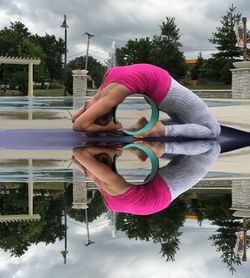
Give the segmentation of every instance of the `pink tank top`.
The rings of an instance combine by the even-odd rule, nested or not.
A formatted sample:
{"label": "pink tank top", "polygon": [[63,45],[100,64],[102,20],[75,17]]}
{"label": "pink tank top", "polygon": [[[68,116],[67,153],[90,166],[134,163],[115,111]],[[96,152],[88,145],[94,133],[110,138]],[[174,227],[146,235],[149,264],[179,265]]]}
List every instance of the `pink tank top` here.
{"label": "pink tank top", "polygon": [[120,212],[129,213],[137,215],[147,215],[155,213],[162,210],[166,208],[170,205],[172,199],[170,191],[167,185],[163,179],[159,174],[156,174],[152,181],[146,185],[131,185],[131,187],[128,191],[121,195],[117,196],[112,196],[105,192],[101,191],[106,207],[113,212]]}
{"label": "pink tank top", "polygon": [[157,106],[160,104],[167,94],[170,88],[171,84],[171,77],[169,73],[161,68],[150,64],[134,64],[134,65],[114,67],[108,70],[104,76],[102,85],[101,85],[100,89],[104,88],[111,83],[118,83],[127,87],[132,94],[139,93],[145,94],[151,97]]}

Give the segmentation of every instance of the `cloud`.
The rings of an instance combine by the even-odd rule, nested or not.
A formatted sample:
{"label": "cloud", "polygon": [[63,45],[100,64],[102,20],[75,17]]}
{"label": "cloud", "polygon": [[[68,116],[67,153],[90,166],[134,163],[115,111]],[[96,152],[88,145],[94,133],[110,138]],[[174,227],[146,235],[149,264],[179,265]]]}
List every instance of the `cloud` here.
{"label": "cloud", "polygon": [[64,33],[60,26],[63,20],[63,15],[67,14],[68,23],[69,27],[68,32],[69,55],[71,55],[86,51],[86,46],[87,38],[82,35],[87,31],[93,33],[96,37],[91,40],[90,53],[98,59],[104,61],[108,54],[113,40],[116,40],[117,46],[119,47],[125,44],[128,39],[141,38],[146,36],[150,37],[161,32],[159,26],[166,16],[175,17],[177,26],[180,28],[181,39],[183,46],[183,50],[187,55],[196,57],[200,50],[207,55],[212,51],[207,49],[214,49],[215,47],[208,42],[208,38],[211,38],[212,34],[220,24],[220,20],[232,3],[237,7],[237,11],[247,15],[250,11],[250,7],[247,0],[227,0],[223,1],[211,0],[198,1],[194,0],[187,1],[181,0],[177,1],[173,0],[161,0],[156,1],[152,0],[126,0],[121,2],[116,0],[83,0],[61,1],[39,0],[21,0],[17,1],[5,0],[0,0],[1,12],[0,23],[2,27],[9,25],[9,21],[20,20],[29,27],[30,31],[42,35],[46,33],[53,34],[63,37]]}
{"label": "cloud", "polygon": [[[69,227],[68,232],[68,246],[67,265],[63,265],[63,258],[60,253],[64,248],[64,241],[58,241],[54,244],[47,245],[43,244],[33,245],[21,258],[9,257],[8,252],[0,251],[0,276],[7,278],[29,278],[33,277],[40,278],[49,277],[54,278],[58,277],[93,278],[117,278],[137,277],[150,278],[161,278],[165,277],[174,278],[187,278],[191,276],[195,278],[207,278],[212,276],[217,277],[229,278],[231,275],[221,261],[220,256],[216,251],[208,237],[214,232],[211,223],[206,222],[204,228],[209,228],[209,231],[200,229],[196,223],[189,221],[185,225],[181,241],[180,249],[177,253],[175,262],[166,262],[159,252],[161,246],[152,242],[129,240],[124,233],[118,232],[116,239],[112,238],[108,220],[102,216],[90,224],[90,237],[95,243],[87,247],[83,246],[86,240],[86,228],[84,223],[80,223],[68,218]],[[239,267],[234,277],[239,277],[243,278],[248,277],[250,269],[249,263]]]}

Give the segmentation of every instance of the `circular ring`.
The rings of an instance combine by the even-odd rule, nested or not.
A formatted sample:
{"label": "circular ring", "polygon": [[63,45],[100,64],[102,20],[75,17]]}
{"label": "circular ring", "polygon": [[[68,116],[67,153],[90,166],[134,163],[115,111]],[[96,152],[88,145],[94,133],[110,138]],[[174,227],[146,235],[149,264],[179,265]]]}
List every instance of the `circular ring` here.
{"label": "circular ring", "polygon": [[[159,163],[158,159],[151,150],[147,147],[143,146],[133,143],[123,146],[122,150],[123,149],[124,150],[131,148],[134,148],[142,151],[149,157],[151,164],[151,173],[148,175],[143,183],[144,184],[148,183],[153,179],[159,168]],[[116,163],[118,156],[115,156],[114,158],[113,169],[117,172],[118,172],[117,170]]]}
{"label": "circular ring", "polygon": [[[143,95],[143,96],[150,106],[151,108],[151,115],[150,119],[146,125],[140,129],[135,131],[130,131],[125,129],[121,131],[127,135],[137,135],[141,133],[149,131],[155,124],[158,120],[159,116],[159,112],[158,108],[154,102],[149,96],[145,95]],[[113,110],[113,117],[114,121],[117,125],[118,122],[117,115],[117,110],[118,106],[115,106]]]}

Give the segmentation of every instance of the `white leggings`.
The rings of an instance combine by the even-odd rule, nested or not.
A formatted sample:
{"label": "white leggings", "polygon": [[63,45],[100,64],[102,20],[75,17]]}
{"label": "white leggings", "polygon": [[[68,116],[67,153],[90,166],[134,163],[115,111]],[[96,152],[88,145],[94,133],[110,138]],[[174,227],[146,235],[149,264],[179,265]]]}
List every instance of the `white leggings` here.
{"label": "white leggings", "polygon": [[163,121],[166,127],[165,132],[165,136],[175,137],[180,136],[180,137],[199,138],[201,139],[206,138],[215,138],[219,135],[221,130],[219,124],[205,102],[190,90],[180,84],[172,78],[171,86],[169,91],[167,95],[158,107],[160,111],[167,113],[171,117],[171,121]]}
{"label": "white leggings", "polygon": [[198,140],[199,141],[175,142],[165,142],[165,154],[162,158],[172,157],[171,161],[165,166],[159,169],[159,173],[166,183],[170,190],[171,194],[173,200],[178,196],[192,187],[200,181],[208,172],[219,155],[221,150],[220,145],[216,141],[202,140],[204,141]]}

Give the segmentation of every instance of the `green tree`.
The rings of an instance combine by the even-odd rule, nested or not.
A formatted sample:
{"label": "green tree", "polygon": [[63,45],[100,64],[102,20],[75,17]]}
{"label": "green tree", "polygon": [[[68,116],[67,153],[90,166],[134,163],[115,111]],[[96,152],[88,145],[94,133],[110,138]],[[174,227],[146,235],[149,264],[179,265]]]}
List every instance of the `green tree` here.
{"label": "green tree", "polygon": [[230,209],[232,200],[231,199],[231,194],[217,194],[212,194],[199,194],[197,200],[191,202],[191,211],[199,215],[200,221],[207,219],[211,221],[213,225],[218,226],[216,232],[208,238],[212,241],[213,246],[215,246],[217,251],[220,252],[220,257],[222,261],[227,267],[231,273],[235,273],[235,266],[241,265],[240,257],[235,257],[233,249],[234,249],[236,238],[235,233],[241,225],[242,225],[238,219],[234,218]]}
{"label": "green tree", "polygon": [[180,78],[185,75],[187,67],[185,61],[184,55],[179,49],[182,45],[180,42],[179,28],[175,25],[175,19],[173,18],[166,17],[166,21],[160,26],[161,30],[161,34],[154,36],[153,40],[152,59],[152,63],[161,67],[169,71],[174,78]]}
{"label": "green tree", "polygon": [[[53,243],[58,239],[60,240],[64,237],[65,227],[62,221],[64,202],[63,198],[56,198],[40,196],[34,196],[34,213],[40,214],[42,220],[36,221],[15,222],[5,223],[0,223],[0,248],[6,251],[10,251],[11,255],[20,256],[24,254],[32,244],[36,244],[40,242]],[[28,199],[27,184],[22,184],[15,192],[2,196],[0,194],[1,213],[2,215],[11,214],[26,214],[28,211]]]}
{"label": "green tree", "polygon": [[[216,45],[217,53],[212,54],[212,58],[208,59],[204,65],[202,69],[202,77],[204,77],[214,81],[222,81],[226,84],[231,84],[231,74],[230,69],[233,68],[233,62],[240,58],[242,54],[242,49],[236,47],[236,36],[234,31],[234,27],[235,21],[241,21],[241,14],[236,12],[236,8],[233,4],[226,13],[227,14],[223,15],[220,22],[221,24],[217,29],[217,30],[209,40],[212,44]],[[248,43],[249,41],[249,32],[248,34]]]}
{"label": "green tree", "polygon": [[199,79],[201,72],[200,74],[201,70],[201,69],[204,63],[204,60],[202,56],[201,57],[201,53],[197,58],[197,62],[196,64],[192,66],[190,71],[192,80],[196,80]]}
{"label": "green tree", "polygon": [[152,52],[152,41],[147,37],[146,39],[142,38],[133,40],[129,40],[124,47],[118,48],[116,50],[116,54],[117,64],[120,65],[127,65],[139,63],[151,63],[152,61],[152,56],[151,58]]}
{"label": "green tree", "polygon": [[9,28],[5,27],[3,28],[5,29],[0,30],[0,56],[2,56],[17,57],[19,53],[18,52],[19,48],[20,48],[24,40],[26,40],[30,38],[31,34],[28,30],[28,29],[23,23],[19,22],[11,22],[10,26]]}
{"label": "green tree", "polygon": [[56,39],[55,35],[51,35],[45,34],[45,36],[38,36],[37,34],[33,36],[32,35],[32,39],[36,44],[40,46],[43,51],[44,55],[43,59],[48,75],[49,79],[54,80],[59,80],[63,79],[63,75],[64,73],[63,71],[62,56],[65,52],[65,44],[63,39],[62,38]]}
{"label": "green tree", "polygon": [[[102,82],[102,79],[104,74],[106,70],[106,67],[91,56],[89,56],[88,59],[88,75],[91,77],[95,84],[95,86],[99,87]],[[70,71],[78,69],[84,69],[85,67],[85,61],[86,57],[81,56],[79,57],[78,57],[68,63],[68,68]]]}
{"label": "green tree", "polygon": [[152,215],[144,216],[140,216],[128,214],[118,214],[117,221],[117,229],[125,232],[130,239],[133,238],[147,241],[151,240],[155,243],[160,243],[161,247],[161,253],[167,261],[171,260],[173,261],[176,253],[179,249],[179,245],[180,241],[179,238],[182,232],[179,232],[179,228],[184,225],[187,208],[184,202],[178,199],[175,199],[168,208],[162,211]]}
{"label": "green tree", "polygon": [[221,26],[217,27],[217,32],[213,33],[213,37],[208,41],[215,45],[218,51],[218,52],[214,54],[213,55],[214,58],[220,58],[229,59],[233,60],[233,59],[241,56],[243,51],[235,46],[236,42],[236,36],[234,30],[234,25],[236,21],[240,21],[241,19],[241,15],[240,13],[236,13],[236,8],[232,3],[232,5],[226,13],[226,14],[222,16],[220,23],[221,23]]}
{"label": "green tree", "polygon": [[[41,59],[41,64],[34,67],[34,81],[43,82],[47,79],[56,80],[63,80],[62,59],[62,55],[65,51],[65,42],[60,38],[56,39],[54,35],[50,35],[46,34],[45,36],[32,35],[24,24],[20,22],[11,22],[10,27],[6,27],[0,30],[0,56],[18,57],[39,58]],[[18,85],[23,94],[27,94],[27,69],[25,66],[13,65],[0,65],[0,80],[5,83],[11,83],[13,86]]]}

